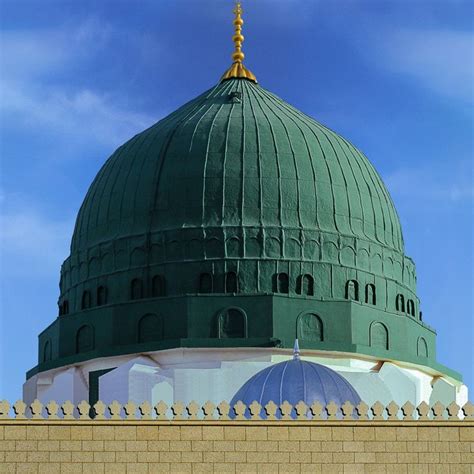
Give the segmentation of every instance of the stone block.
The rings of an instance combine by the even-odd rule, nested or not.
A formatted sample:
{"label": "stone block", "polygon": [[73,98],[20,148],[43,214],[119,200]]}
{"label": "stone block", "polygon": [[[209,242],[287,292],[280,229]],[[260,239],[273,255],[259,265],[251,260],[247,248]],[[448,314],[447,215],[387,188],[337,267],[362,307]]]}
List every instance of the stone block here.
{"label": "stone block", "polygon": [[239,426],[225,426],[224,429],[224,439],[227,440],[245,440],[246,438],[246,433],[247,427]]}
{"label": "stone block", "polygon": [[[264,441],[268,439],[267,436],[267,427],[263,426],[264,427],[257,426],[253,427],[251,426],[247,426],[249,427],[245,427],[245,439],[250,441],[251,440],[257,440]],[[290,436],[291,434],[291,428],[290,430]]]}
{"label": "stone block", "polygon": [[147,447],[148,451],[168,451],[169,449],[169,445],[170,441],[148,441],[147,443]]}
{"label": "stone block", "polygon": [[[149,463],[148,465],[149,469],[149,473],[157,474],[162,473],[169,473],[172,466],[168,463],[164,463],[160,462],[161,463]],[[128,474],[129,471],[127,469],[127,474]]]}
{"label": "stone block", "polygon": [[474,443],[459,441],[460,442],[455,442],[449,443],[449,448],[451,452],[474,452]]}
{"label": "stone block", "polygon": [[235,450],[238,451],[242,451],[247,452],[252,451],[256,451],[256,447],[257,443],[256,441],[236,441],[234,442]]}
{"label": "stone block", "polygon": [[27,452],[12,451],[10,452],[6,452],[5,455],[5,461],[6,463],[15,462],[27,462]]}
{"label": "stone block", "polygon": [[49,426],[48,429],[48,439],[53,440],[70,440],[71,438],[71,427],[69,426],[63,426],[58,425],[54,426]]}
{"label": "stone block", "polygon": [[126,449],[126,442],[124,441],[106,441],[108,440],[104,441],[104,451],[115,451],[113,452],[121,451],[125,451]]}
{"label": "stone block", "polygon": [[91,452],[82,451],[80,452],[72,452],[71,455],[71,462],[76,463],[89,462],[93,462],[93,454],[95,453]]}
{"label": "stone block", "polygon": [[355,464],[348,465],[344,465],[343,470],[344,474],[365,474],[366,471],[363,464],[359,464],[353,463]]}
{"label": "stone block", "polygon": [[269,426],[267,429],[267,439],[271,441],[272,440],[289,440],[289,434],[288,427]]}
{"label": "stone block", "polygon": [[417,427],[415,426],[412,426],[408,427],[398,427],[396,428],[397,438],[395,438],[399,441],[416,441],[418,438]]}
{"label": "stone block", "polygon": [[28,426],[26,439],[29,440],[44,440],[48,439],[48,426]]}
{"label": "stone block", "polygon": [[[464,427],[464,426],[459,429],[460,433],[460,438],[459,436],[460,441],[469,441],[474,442],[474,427]],[[6,436],[5,439],[7,439]]]}
{"label": "stone block", "polygon": [[49,462],[49,452],[32,451],[27,453],[27,462],[32,463],[45,463]]}
{"label": "stone block", "polygon": [[197,463],[193,464],[193,473],[200,474],[206,474],[211,473],[215,470],[212,463],[208,463],[202,462],[204,463]]}
{"label": "stone block", "polygon": [[140,452],[147,451],[148,449],[148,445],[147,441],[130,441],[130,440],[125,442],[126,446],[126,451]]}
{"label": "stone block", "polygon": [[133,463],[137,462],[138,458],[138,454],[135,452],[128,452],[124,451],[126,452],[116,452],[116,461],[120,463]]}
{"label": "stone block", "polygon": [[397,459],[397,453],[389,452],[376,452],[375,455],[375,462],[381,464],[395,464],[398,462]]}
{"label": "stone block", "polygon": [[213,450],[213,442],[211,441],[192,441],[191,444],[191,449],[194,451],[203,451],[208,452]]}
{"label": "stone block", "polygon": [[418,441],[437,441],[439,440],[439,436],[438,429],[437,427],[418,427],[417,432],[418,430]]}
{"label": "stone block", "polygon": [[333,462],[338,463],[351,464],[355,462],[355,453],[351,452],[345,453],[346,452],[342,452],[340,453],[332,453],[333,458]]}
{"label": "stone block", "polygon": [[288,463],[290,464],[280,464],[279,467],[279,472],[282,472],[286,474],[300,473],[300,465],[298,464],[292,464]]}
{"label": "stone block", "polygon": [[182,462],[178,464],[171,464],[170,467],[170,473],[183,474],[193,473],[192,472],[192,467],[191,463],[184,463]]}
{"label": "stone block", "polygon": [[386,444],[386,449],[388,452],[405,453],[407,452],[407,442],[405,441],[387,441]]}
{"label": "stone block", "polygon": [[343,444],[343,451],[346,452],[364,452],[364,442],[360,441],[344,441]]}
{"label": "stone block", "polygon": [[273,462],[278,463],[289,463],[289,453],[287,452],[273,452],[271,456]]}
{"label": "stone block", "polygon": [[82,449],[86,451],[92,451],[90,452],[97,451],[103,451],[104,449],[104,441],[82,441]]}
{"label": "stone block", "polygon": [[149,473],[148,466],[146,463],[127,463],[127,474],[147,474]]}
{"label": "stone block", "polygon": [[[49,463],[42,463],[38,464],[38,474],[60,474],[61,472],[61,467],[60,463],[51,463],[47,462]],[[82,464],[79,464],[81,471],[82,473]],[[72,464],[68,464],[68,466],[70,465]],[[63,471],[66,472],[68,471]]]}
{"label": "stone block", "polygon": [[303,452],[307,452],[305,451],[312,452],[317,452],[321,451],[321,441],[301,441],[300,444],[300,451]]}
{"label": "stone block", "polygon": [[27,439],[27,435],[26,426],[25,426],[6,425],[8,426],[3,427],[5,428],[4,437],[5,440],[25,440]]}
{"label": "stone block", "polygon": [[114,430],[114,426],[93,426],[92,429],[93,429],[92,434],[92,439],[101,441],[106,440],[113,440],[115,436]]}
{"label": "stone block", "polygon": [[37,441],[15,441],[15,450],[18,451],[32,451],[37,449]]}
{"label": "stone block", "polygon": [[169,446],[169,451],[178,451],[182,452],[187,451],[191,451],[191,441],[170,441]]}
{"label": "stone block", "polygon": [[371,441],[375,440],[375,429],[372,427],[354,427],[353,430],[353,437],[354,441]]}
{"label": "stone block", "polygon": [[160,452],[160,462],[178,463],[181,462],[181,453],[179,452]]}
{"label": "stone block", "polygon": [[437,465],[440,461],[440,457],[439,453],[438,453],[419,452],[418,455],[418,462],[424,464],[436,463]]}
{"label": "stone block", "polygon": [[206,463],[217,463],[224,462],[225,458],[225,453],[223,452],[216,452],[212,451],[210,452],[204,452],[203,455],[203,461]]}
{"label": "stone block", "polygon": [[115,426],[114,429],[114,438],[115,440],[132,441],[137,439],[136,434],[136,426]]}
{"label": "stone block", "polygon": [[223,440],[224,438],[224,431],[223,427],[217,426],[203,426],[202,429],[202,439],[205,440]]}
{"label": "stone block", "polygon": [[148,426],[137,426],[136,429],[136,440],[143,441],[154,441],[159,440],[159,429],[158,427]]}
{"label": "stone block", "polygon": [[367,452],[382,452],[386,451],[386,443],[382,441],[364,441],[364,450]]}
{"label": "stone block", "polygon": [[310,432],[311,440],[314,441],[328,441],[332,440],[332,428],[330,427],[312,427],[310,428]]}
{"label": "stone block", "polygon": [[382,426],[384,427],[375,427],[375,440],[380,441],[395,441],[397,436],[397,429],[394,427]]}
{"label": "stone block", "polygon": [[227,463],[215,463],[213,467],[214,467],[214,472],[223,473],[234,473],[236,472],[235,468],[235,464]]}
{"label": "stone block", "polygon": [[321,443],[321,447],[323,452],[342,452],[343,450],[343,443],[339,441],[322,441]]}
{"label": "stone block", "polygon": [[414,464],[418,463],[418,453],[398,452],[397,453],[397,459],[398,463],[405,464]]}
{"label": "stone block", "polygon": [[428,452],[428,442],[426,441],[410,441],[412,442],[407,442],[407,451],[410,452]]}
{"label": "stone block", "polygon": [[332,432],[332,440],[337,441],[352,441],[354,438],[354,431],[352,427],[345,427],[339,426],[337,427],[333,427],[331,428]]}
{"label": "stone block", "polygon": [[442,441],[459,441],[459,428],[457,427],[440,427],[438,428],[439,436],[439,440]]}
{"label": "stone block", "polygon": [[181,432],[180,434],[181,440],[201,440],[202,438],[202,427],[200,426],[182,426],[181,428]]}
{"label": "stone block", "polygon": [[71,439],[74,440],[92,440],[93,438],[93,433],[92,426],[71,426]]}
{"label": "stone block", "polygon": [[256,444],[256,448],[257,452],[273,452],[278,451],[278,441],[257,441]]}
{"label": "stone block", "polygon": [[301,427],[293,426],[289,428],[289,439],[293,441],[307,441],[311,440],[310,429],[309,427]]}
{"label": "stone block", "polygon": [[154,451],[148,451],[150,452],[138,453],[137,454],[137,459],[139,462],[154,463],[159,463],[160,461],[160,452]]}
{"label": "stone block", "polygon": [[198,463],[202,463],[203,461],[203,453],[198,451],[194,452],[195,451],[185,451],[187,452],[182,452],[182,460],[183,462]]}
{"label": "stone block", "polygon": [[332,463],[333,461],[333,453],[325,451],[321,452],[315,453],[312,453],[312,463],[321,464],[325,464]]}
{"label": "stone block", "polygon": [[49,455],[49,461],[52,462],[57,462],[61,463],[70,462],[72,461],[72,454],[69,452],[64,452],[61,451],[57,452],[50,452]]}
{"label": "stone block", "polygon": [[60,448],[59,446],[60,451],[81,451],[82,449],[82,443],[83,442],[74,440],[75,441],[60,441]]}
{"label": "stone block", "polygon": [[225,462],[234,463],[245,462],[246,458],[246,455],[240,452],[232,451],[228,451],[230,452],[224,452],[224,460]]}
{"label": "stone block", "polygon": [[83,474],[82,465],[81,463],[63,463],[61,464],[60,465],[60,470],[61,474]]}
{"label": "stone block", "polygon": [[375,463],[376,461],[376,453],[356,452],[355,453],[355,460],[354,458],[355,463],[364,463],[362,464]]}
{"label": "stone block", "polygon": [[13,451],[15,450],[15,441],[13,440],[2,440],[4,441],[0,441],[0,452],[4,452]]}
{"label": "stone block", "polygon": [[215,451],[220,452],[231,451],[235,451],[235,442],[233,441],[213,441],[212,444],[212,450]]}
{"label": "stone block", "polygon": [[292,452],[299,451],[299,442],[297,441],[279,441],[278,443],[280,452]]}
{"label": "stone block", "polygon": [[105,468],[104,474],[126,474],[127,470],[127,464],[125,463],[109,463],[107,464],[106,464],[104,468]]}
{"label": "stone block", "polygon": [[103,451],[105,452],[94,452],[93,454],[93,458],[94,462],[108,463],[115,462],[116,458],[116,453],[114,452],[107,452]]}
{"label": "stone block", "polygon": [[344,465],[342,464],[330,464],[332,465],[327,464],[323,464],[322,467],[322,471],[321,469],[322,474],[343,474],[344,472]]}

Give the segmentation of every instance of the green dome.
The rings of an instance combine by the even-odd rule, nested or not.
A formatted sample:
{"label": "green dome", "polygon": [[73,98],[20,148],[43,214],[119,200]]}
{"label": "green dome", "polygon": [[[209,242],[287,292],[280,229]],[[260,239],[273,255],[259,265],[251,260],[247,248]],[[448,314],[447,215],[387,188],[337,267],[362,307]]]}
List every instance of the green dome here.
{"label": "green dome", "polygon": [[[301,231],[297,239],[302,246],[317,231],[361,239],[403,252],[403,242],[399,220],[390,197],[379,176],[364,155],[346,140],[251,81],[234,79],[222,83],[188,103],[147,130],[137,135],[118,149],[105,164],[92,184],[79,213],[72,242],[72,253],[84,251],[113,240],[158,232],[178,231],[184,239],[192,228],[221,232],[233,227],[250,227],[268,230],[284,244],[286,232]],[[272,252],[272,257],[287,257],[313,260],[315,255],[288,255],[282,244],[281,252]],[[225,256],[224,240],[220,239],[213,251]],[[184,252],[176,258],[187,258]]]}
{"label": "green dome", "polygon": [[421,321],[414,264],[404,253],[400,222],[387,190],[367,158],[349,142],[248,79],[236,78],[225,80],[121,146],[105,163],[88,191],[77,218],[69,256],[61,268],[59,317],[39,335],[39,365],[28,374],[95,358],[181,347],[292,347],[296,335],[303,348],[407,361],[435,366],[435,332]]}

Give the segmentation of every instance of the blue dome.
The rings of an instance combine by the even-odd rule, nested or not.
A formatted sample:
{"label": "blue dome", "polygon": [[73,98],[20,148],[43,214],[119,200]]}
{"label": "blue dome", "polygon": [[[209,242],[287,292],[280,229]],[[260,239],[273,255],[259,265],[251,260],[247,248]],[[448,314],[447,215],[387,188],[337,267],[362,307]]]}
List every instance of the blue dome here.
{"label": "blue dome", "polygon": [[[361,399],[356,391],[346,379],[331,369],[316,363],[301,360],[296,357],[291,360],[279,363],[262,370],[253,376],[237,391],[231,402],[231,407],[241,400],[247,407],[255,400],[264,407],[270,400],[280,406],[285,400],[294,406],[300,401],[304,401],[310,407],[315,401],[324,406],[333,401],[340,406],[348,401],[355,406],[360,403]],[[245,416],[249,416],[248,408]]]}

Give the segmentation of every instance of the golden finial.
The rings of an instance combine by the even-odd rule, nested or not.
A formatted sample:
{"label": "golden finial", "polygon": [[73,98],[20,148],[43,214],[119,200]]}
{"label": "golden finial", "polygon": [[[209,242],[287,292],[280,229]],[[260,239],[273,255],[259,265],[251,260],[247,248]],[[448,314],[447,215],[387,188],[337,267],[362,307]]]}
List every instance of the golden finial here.
{"label": "golden finial", "polygon": [[226,71],[222,77],[222,81],[233,78],[244,78],[256,82],[257,80],[253,73],[246,68],[243,64],[243,60],[245,56],[242,50],[242,44],[244,40],[244,36],[242,34],[242,26],[244,22],[241,16],[243,12],[240,1],[237,1],[234,11],[235,17],[233,22],[235,29],[235,33],[232,39],[234,43],[235,47],[234,53],[232,55],[233,63],[230,68]]}

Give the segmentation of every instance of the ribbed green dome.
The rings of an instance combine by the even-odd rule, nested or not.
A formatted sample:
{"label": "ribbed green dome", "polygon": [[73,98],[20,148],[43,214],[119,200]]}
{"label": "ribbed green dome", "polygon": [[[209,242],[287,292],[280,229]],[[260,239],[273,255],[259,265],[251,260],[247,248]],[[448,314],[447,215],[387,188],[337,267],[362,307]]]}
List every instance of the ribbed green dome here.
{"label": "ribbed green dome", "polygon": [[39,371],[97,357],[181,347],[291,347],[296,335],[307,348],[374,356],[434,364],[435,333],[421,322],[414,264],[404,253],[400,223],[388,192],[368,159],[346,140],[251,81],[239,78],[225,80],[124,144],[107,160],[92,184],[78,215],[69,257],[62,263],[58,319],[40,334],[40,356]]}
{"label": "ribbed green dome", "polygon": [[137,135],[118,149],[103,166],[91,186],[79,213],[72,242],[72,253],[83,251],[112,240],[159,231],[187,228],[251,227],[289,229],[318,230],[361,239],[403,252],[403,242],[399,220],[390,197],[379,176],[365,156],[346,140],[253,82],[235,79],[223,82],[185,105],[147,130]]}

